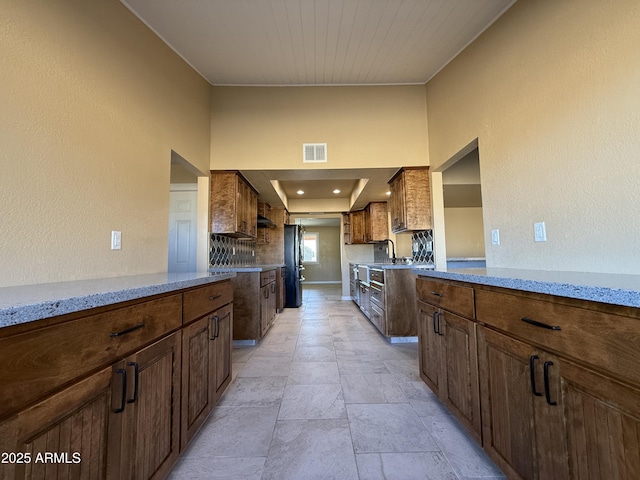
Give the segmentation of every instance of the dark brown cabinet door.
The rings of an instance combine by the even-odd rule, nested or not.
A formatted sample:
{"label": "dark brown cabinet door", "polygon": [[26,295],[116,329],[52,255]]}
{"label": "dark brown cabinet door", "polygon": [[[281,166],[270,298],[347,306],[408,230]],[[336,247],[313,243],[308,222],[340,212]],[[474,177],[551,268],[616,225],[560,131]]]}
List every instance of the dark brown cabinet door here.
{"label": "dark brown cabinet door", "polygon": [[185,327],[182,332],[182,395],[181,450],[188,444],[206,419],[213,407],[213,400],[211,396],[211,377],[216,375],[215,368],[214,353],[211,347],[212,338],[215,333],[215,322],[214,315],[209,315]]}
{"label": "dark brown cabinet door", "polygon": [[[478,332],[479,359],[483,413],[483,446],[487,452],[507,474],[508,478],[520,478],[530,480],[537,478],[535,451],[534,414],[534,395],[532,395],[530,379],[530,359],[536,355],[535,349],[529,345],[480,327]],[[542,389],[541,383],[537,388]]]}
{"label": "dark brown cabinet door", "polygon": [[390,185],[391,197],[391,204],[392,208],[391,212],[392,230],[394,233],[403,231],[406,229],[405,198],[404,172],[401,172],[393,181]]}
{"label": "dark brown cabinet door", "polygon": [[231,381],[232,371],[232,354],[233,304],[229,304],[214,313],[216,325],[214,344],[214,352],[215,376],[212,383],[213,389],[212,397],[215,398],[215,403],[219,399],[226,388]]}
{"label": "dark brown cabinet door", "polygon": [[442,357],[440,336],[438,332],[438,310],[432,306],[420,301],[418,303],[418,325],[419,347],[419,364],[421,379],[438,395],[440,395],[442,375],[442,370],[441,361]]}
{"label": "dark brown cabinet door", "polygon": [[556,368],[562,387],[562,398],[565,404],[567,435],[569,450],[570,478],[581,480],[635,479],[640,477],[640,390],[608,378],[567,361],[563,361],[559,368],[552,366],[552,372]]}
{"label": "dark brown cabinet door", "polygon": [[179,454],[180,423],[181,363],[181,349],[180,332],[176,332],[124,360],[128,374],[127,403],[123,416],[123,432],[121,442],[121,479],[139,479],[164,478],[170,470]]}
{"label": "dark brown cabinet door", "polygon": [[440,312],[439,327],[441,339],[445,345],[442,349],[443,359],[442,358],[444,379],[441,383],[441,398],[458,418],[463,422],[476,439],[480,441],[481,433],[480,402],[479,395],[476,332],[476,323],[448,312]]}
{"label": "dark brown cabinet door", "polygon": [[[3,454],[12,454],[15,458],[7,458],[0,466],[0,478],[5,479],[23,478],[48,480],[75,478],[100,479],[107,478],[107,454],[110,411],[118,406],[112,406],[112,391],[122,391],[122,377],[114,378],[110,366],[24,410],[0,424],[2,435],[0,439],[0,447]],[[44,455],[53,453],[61,455],[55,462],[50,459],[45,459]],[[120,396],[114,394],[114,403],[120,402]]]}
{"label": "dark brown cabinet door", "polygon": [[483,416],[483,445],[489,454],[510,477],[527,479],[552,480],[561,480],[569,478],[569,471],[565,425],[565,406],[561,391],[562,362],[549,354],[530,345],[485,328],[478,327],[478,340]]}
{"label": "dark brown cabinet door", "polygon": [[363,210],[359,211],[351,212],[351,244],[361,244],[365,243],[365,215]]}
{"label": "dark brown cabinet door", "polygon": [[269,327],[270,309],[270,285],[268,284],[260,288],[261,295],[260,302],[260,337],[264,336]]}
{"label": "dark brown cabinet door", "polygon": [[233,311],[233,304],[229,304],[185,327],[182,332],[182,390],[181,451],[185,448],[200,428],[209,415],[231,380],[231,362]]}

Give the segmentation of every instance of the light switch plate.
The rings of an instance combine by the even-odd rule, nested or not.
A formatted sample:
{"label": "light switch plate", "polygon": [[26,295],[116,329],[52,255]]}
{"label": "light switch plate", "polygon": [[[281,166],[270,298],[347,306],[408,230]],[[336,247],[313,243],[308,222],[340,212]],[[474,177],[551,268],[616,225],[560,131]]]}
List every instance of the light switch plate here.
{"label": "light switch plate", "polygon": [[492,245],[500,245],[500,241],[499,230],[497,229],[495,229],[491,231],[491,241]]}
{"label": "light switch plate", "polygon": [[121,232],[119,231],[112,231],[111,234],[111,249],[114,250],[121,250]]}
{"label": "light switch plate", "polygon": [[545,222],[536,222],[538,223],[534,223],[534,241],[537,242],[545,242],[547,241],[546,232]]}

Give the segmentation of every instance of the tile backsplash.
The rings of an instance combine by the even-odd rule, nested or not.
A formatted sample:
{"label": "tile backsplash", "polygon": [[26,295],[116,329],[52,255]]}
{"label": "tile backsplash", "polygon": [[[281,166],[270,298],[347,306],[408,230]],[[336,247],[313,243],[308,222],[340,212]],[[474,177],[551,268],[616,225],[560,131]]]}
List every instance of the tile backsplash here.
{"label": "tile backsplash", "polygon": [[256,264],[255,249],[256,241],[243,240],[216,234],[210,234],[210,241],[209,262],[211,267],[247,266]]}
{"label": "tile backsplash", "polygon": [[413,264],[428,265],[435,266],[435,261],[433,247],[433,230],[426,230],[424,231],[417,231],[412,234],[412,248]]}
{"label": "tile backsplash", "polygon": [[[417,231],[412,234],[412,263],[423,265],[434,265],[433,242],[433,233],[431,229],[424,231]],[[374,263],[391,263],[390,255],[388,249],[390,246],[387,242],[373,243]],[[398,263],[401,263],[401,259],[398,257]]]}

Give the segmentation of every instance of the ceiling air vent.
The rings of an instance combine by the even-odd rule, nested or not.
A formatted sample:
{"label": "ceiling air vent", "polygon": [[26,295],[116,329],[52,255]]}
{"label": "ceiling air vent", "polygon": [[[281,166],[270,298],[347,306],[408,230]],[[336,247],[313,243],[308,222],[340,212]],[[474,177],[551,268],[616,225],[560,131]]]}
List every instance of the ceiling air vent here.
{"label": "ceiling air vent", "polygon": [[310,163],[327,162],[327,143],[304,143],[303,146],[303,163]]}

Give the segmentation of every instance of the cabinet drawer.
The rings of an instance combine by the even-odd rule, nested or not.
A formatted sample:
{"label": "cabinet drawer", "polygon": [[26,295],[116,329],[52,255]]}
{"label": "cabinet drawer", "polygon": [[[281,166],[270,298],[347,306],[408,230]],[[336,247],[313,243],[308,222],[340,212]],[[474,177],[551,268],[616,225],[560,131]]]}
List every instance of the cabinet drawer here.
{"label": "cabinet drawer", "polygon": [[384,271],[380,269],[370,269],[370,280],[373,281],[383,284],[384,284]]}
{"label": "cabinet drawer", "polygon": [[222,282],[213,283],[184,293],[183,318],[183,323],[187,324],[233,301],[233,289],[230,279]]}
{"label": "cabinet drawer", "polygon": [[640,385],[640,370],[636,369],[640,361],[640,320],[615,314],[589,310],[587,301],[584,308],[559,304],[553,301],[553,297],[524,297],[508,290],[502,292],[482,290],[476,290],[476,311],[478,321],[482,322],[526,341],[565,356],[572,357],[599,370],[607,372],[616,377]]}
{"label": "cabinet drawer", "polygon": [[440,307],[444,309],[468,318],[474,318],[474,288],[442,282],[418,278],[416,283],[418,300]]}
{"label": "cabinet drawer", "polygon": [[181,306],[182,295],[179,294],[101,313],[0,339],[0,363],[4,366],[0,371],[0,416],[38,399],[68,383],[100,367],[110,364],[149,343],[180,327],[182,323]]}
{"label": "cabinet drawer", "polygon": [[275,269],[268,272],[269,276],[269,282],[273,282],[276,281],[276,271]]}
{"label": "cabinet drawer", "polygon": [[372,304],[370,307],[370,320],[383,335],[386,335],[385,312]]}
{"label": "cabinet drawer", "polygon": [[269,283],[270,281],[270,271],[265,271],[267,272],[261,272],[260,275],[260,286],[262,287]]}
{"label": "cabinet drawer", "polygon": [[370,285],[370,296],[371,302],[375,303],[379,308],[384,309],[385,307],[385,298],[384,285],[378,285],[372,282]]}

